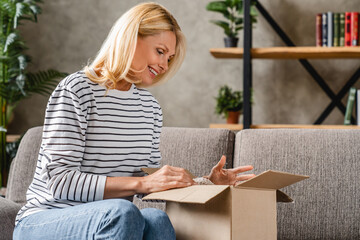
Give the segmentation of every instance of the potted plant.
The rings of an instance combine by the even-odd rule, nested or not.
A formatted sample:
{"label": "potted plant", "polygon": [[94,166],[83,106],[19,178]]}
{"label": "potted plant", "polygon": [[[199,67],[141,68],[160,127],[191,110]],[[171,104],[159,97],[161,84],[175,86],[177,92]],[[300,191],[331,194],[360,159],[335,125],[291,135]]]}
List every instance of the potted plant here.
{"label": "potted plant", "polygon": [[[26,46],[20,35],[18,27],[23,20],[37,21],[37,15],[42,11],[38,5],[43,0],[16,0],[0,0],[0,23],[1,27],[0,42],[0,187],[5,186],[11,159],[9,159],[10,155],[6,153],[6,132],[10,117],[18,102],[34,93],[38,93],[46,95],[50,94],[52,90],[57,84],[57,79],[67,74],[52,70],[43,71],[36,73],[30,73],[26,70],[27,66],[30,61],[30,57],[25,54]],[[11,145],[7,147],[13,151],[16,146]]]}
{"label": "potted plant", "polygon": [[[224,1],[214,1],[207,4],[206,8],[208,11],[212,11],[220,13],[225,17],[226,21],[220,20],[211,20],[211,22],[223,28],[224,32],[227,37],[224,39],[225,47],[237,47],[238,38],[238,34],[239,30],[243,29],[243,0],[226,0]],[[254,6],[251,6],[250,14],[252,23],[256,22],[257,13]]]}
{"label": "potted plant", "polygon": [[216,114],[222,116],[227,119],[227,123],[230,124],[237,124],[241,113],[243,108],[243,96],[242,91],[234,91],[229,87],[225,85],[219,89],[218,95],[216,98]]}

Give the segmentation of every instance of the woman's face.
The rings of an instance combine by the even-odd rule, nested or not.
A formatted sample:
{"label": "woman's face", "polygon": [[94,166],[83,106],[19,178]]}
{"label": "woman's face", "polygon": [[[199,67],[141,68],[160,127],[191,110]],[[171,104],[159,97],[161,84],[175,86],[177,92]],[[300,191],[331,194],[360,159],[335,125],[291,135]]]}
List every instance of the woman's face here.
{"label": "woman's face", "polygon": [[150,86],[157,75],[165,73],[168,69],[168,63],[175,54],[176,41],[176,37],[174,33],[170,31],[165,31],[158,34],[144,37],[139,37],[138,39],[134,57],[131,67],[136,70],[142,72],[137,72],[136,75],[138,77],[142,80],[142,84],[146,86]]}

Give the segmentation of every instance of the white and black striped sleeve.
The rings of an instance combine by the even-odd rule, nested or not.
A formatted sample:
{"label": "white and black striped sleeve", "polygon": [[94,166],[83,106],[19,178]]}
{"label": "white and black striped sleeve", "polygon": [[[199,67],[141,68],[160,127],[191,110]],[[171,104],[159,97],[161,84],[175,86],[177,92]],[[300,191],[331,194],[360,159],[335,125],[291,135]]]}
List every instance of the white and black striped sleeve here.
{"label": "white and black striped sleeve", "polygon": [[160,138],[162,127],[163,120],[162,115],[162,111],[160,106],[157,102],[157,104],[154,108],[154,118],[155,116],[154,125],[154,133],[152,139],[152,146],[149,167],[156,168],[160,167],[161,155],[159,146],[160,144]]}
{"label": "white and black striped sleeve", "polygon": [[85,202],[99,200],[103,199],[106,176],[91,174],[80,172],[80,166],[83,159],[85,144],[85,135],[87,127],[86,117],[88,106],[91,105],[92,95],[82,88],[77,88],[83,80],[77,78],[77,81],[63,81],[59,85],[50,98],[46,111],[42,142],[43,156],[41,177],[47,183],[47,187],[54,199],[56,199]]}

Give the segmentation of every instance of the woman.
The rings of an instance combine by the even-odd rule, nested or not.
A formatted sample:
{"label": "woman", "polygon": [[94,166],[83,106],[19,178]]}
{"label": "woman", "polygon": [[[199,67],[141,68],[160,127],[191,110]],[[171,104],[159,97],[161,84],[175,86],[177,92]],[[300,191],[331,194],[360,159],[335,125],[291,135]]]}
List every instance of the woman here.
{"label": "woman", "polygon": [[[13,239],[175,239],[175,232],[166,214],[158,209],[148,209],[138,210],[129,200],[135,194],[142,194],[193,185],[194,181],[183,169],[166,165],[152,175],[142,176],[141,167],[159,167],[161,158],[159,147],[162,118],[161,108],[155,98],[143,88],[161,83],[172,76],[179,68],[185,56],[185,39],[175,19],[164,7],[154,3],[143,3],[134,7],[127,12],[116,22],[94,61],[82,71],[72,74],[60,82],[50,98],[47,106],[42,140],[36,172],[27,193],[27,204],[18,212]],[[254,175],[236,175],[253,168],[250,166],[227,170],[222,169],[225,163],[225,156],[220,161],[207,178],[215,184],[232,184],[249,178]]]}

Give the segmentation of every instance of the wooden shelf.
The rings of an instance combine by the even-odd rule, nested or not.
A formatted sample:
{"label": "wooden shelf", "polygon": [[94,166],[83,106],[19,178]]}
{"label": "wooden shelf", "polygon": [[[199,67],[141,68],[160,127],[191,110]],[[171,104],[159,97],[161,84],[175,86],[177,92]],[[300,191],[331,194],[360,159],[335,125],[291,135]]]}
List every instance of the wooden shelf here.
{"label": "wooden shelf", "polygon": [[[280,128],[299,129],[360,129],[360,126],[354,125],[303,125],[283,124],[261,124],[259,125],[251,125],[251,127],[249,128],[256,129],[271,129]],[[242,130],[244,125],[240,124],[210,124],[209,128],[223,128],[231,130]]]}
{"label": "wooden shelf", "polygon": [[[258,48],[251,48],[251,54],[252,58],[267,59],[315,59],[338,58],[360,58],[360,47],[355,46],[353,47],[280,47]],[[210,53],[216,58],[243,58],[243,48],[211,48]]]}
{"label": "wooden shelf", "polygon": [[22,136],[18,135],[6,135],[6,141],[9,142],[14,142],[20,138]]}

